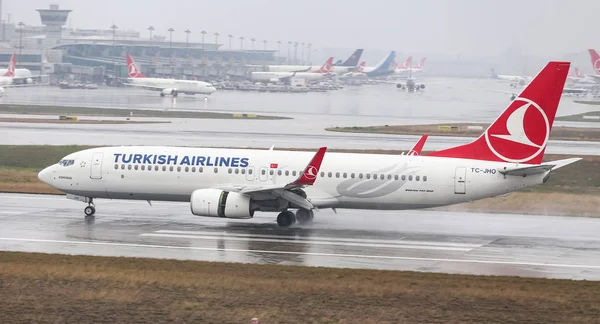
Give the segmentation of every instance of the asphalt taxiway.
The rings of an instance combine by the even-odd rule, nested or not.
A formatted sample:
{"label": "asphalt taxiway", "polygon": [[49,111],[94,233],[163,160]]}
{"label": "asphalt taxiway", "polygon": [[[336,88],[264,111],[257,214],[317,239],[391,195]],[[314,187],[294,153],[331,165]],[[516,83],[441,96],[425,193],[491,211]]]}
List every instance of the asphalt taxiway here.
{"label": "asphalt taxiway", "polygon": [[83,217],[83,204],[57,196],[10,194],[0,194],[0,250],[15,251],[182,259],[232,262],[384,269],[473,274],[600,280],[600,219],[589,218],[440,212],[436,211],[408,211],[392,212],[339,210],[337,215],[328,210],[318,211],[313,224],[282,229],[277,227],[274,214],[260,212],[251,220],[232,220],[191,216],[188,203],[153,203],[150,207],[146,202],[132,201],[97,201],[97,214],[93,219]]}

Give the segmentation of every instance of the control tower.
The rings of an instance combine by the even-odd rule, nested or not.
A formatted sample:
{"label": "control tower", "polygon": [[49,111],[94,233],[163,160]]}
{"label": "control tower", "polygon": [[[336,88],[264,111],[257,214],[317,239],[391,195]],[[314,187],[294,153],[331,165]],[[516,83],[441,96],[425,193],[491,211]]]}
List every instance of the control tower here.
{"label": "control tower", "polygon": [[58,41],[60,40],[62,28],[66,23],[69,13],[73,10],[60,10],[59,5],[55,4],[51,4],[48,9],[37,9],[40,15],[41,21],[45,28],[46,38]]}

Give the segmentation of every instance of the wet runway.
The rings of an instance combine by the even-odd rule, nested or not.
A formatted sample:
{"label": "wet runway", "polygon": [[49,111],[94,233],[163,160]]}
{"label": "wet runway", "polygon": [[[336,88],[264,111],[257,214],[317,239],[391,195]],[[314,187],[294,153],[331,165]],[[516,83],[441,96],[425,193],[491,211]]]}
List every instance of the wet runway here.
{"label": "wet runway", "polygon": [[0,198],[0,246],[1,250],[116,256],[127,256],[254,263],[404,270],[435,272],[600,280],[600,219],[589,218],[440,212],[434,211],[414,211],[392,212],[340,210],[337,215],[328,210],[319,211],[311,225],[280,229],[275,222],[275,214],[260,213],[250,220],[228,220],[191,216],[188,204],[154,202],[152,207],[145,202],[129,201],[97,201],[97,216],[86,221],[83,215],[83,204],[57,196],[2,194]]}

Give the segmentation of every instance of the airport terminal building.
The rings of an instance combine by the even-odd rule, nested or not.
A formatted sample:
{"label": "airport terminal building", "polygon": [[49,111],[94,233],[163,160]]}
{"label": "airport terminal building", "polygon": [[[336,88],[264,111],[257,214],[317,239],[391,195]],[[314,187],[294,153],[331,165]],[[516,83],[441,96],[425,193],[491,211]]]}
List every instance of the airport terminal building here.
{"label": "airport terminal building", "polygon": [[[204,43],[171,41],[170,37],[154,35],[149,30],[150,37],[142,37],[139,31],[121,30],[115,25],[105,29],[82,29],[64,28],[71,10],[62,10],[56,4],[47,9],[38,9],[43,26],[32,26],[8,22],[2,25],[2,34],[3,41],[0,46],[0,65],[6,66],[12,53],[17,53],[17,67],[30,69],[33,74],[53,73],[52,82],[75,75],[81,75],[97,80],[104,78],[108,80],[127,76],[126,53],[132,55],[143,73],[149,76],[172,77],[192,79],[218,79],[246,75],[249,71],[245,64],[261,65],[272,64],[278,61],[276,50],[234,50],[219,43],[219,35],[206,35]],[[228,39],[224,34],[222,38]]]}

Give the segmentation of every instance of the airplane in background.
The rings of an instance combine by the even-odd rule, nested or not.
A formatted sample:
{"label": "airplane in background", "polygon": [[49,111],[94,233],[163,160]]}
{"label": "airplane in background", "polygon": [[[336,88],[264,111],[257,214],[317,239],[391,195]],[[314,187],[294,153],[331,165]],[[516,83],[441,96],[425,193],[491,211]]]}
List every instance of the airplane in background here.
{"label": "airplane in background", "polygon": [[424,64],[426,60],[426,57],[423,57],[417,64],[415,67],[412,67],[412,73],[419,72],[421,72],[423,69]]}
{"label": "airplane in background", "polygon": [[349,78],[358,79],[365,79],[369,78],[367,76],[363,71],[366,64],[366,62],[362,61],[358,66],[358,67],[356,71],[349,72],[344,74],[340,76],[340,78],[345,79],[351,79]]}
{"label": "airplane in background", "polygon": [[146,77],[140,70],[130,55],[126,53],[126,57],[129,77],[124,84],[130,86],[140,87],[146,89],[154,91],[159,91],[161,97],[168,95],[175,97],[180,93],[184,93],[188,95],[200,94],[209,95],[216,91],[216,89],[212,84],[205,82],[194,80],[184,80],[160,78],[154,78]]}
{"label": "airplane in background", "polygon": [[395,64],[394,69],[394,73],[400,74],[407,73],[412,64],[412,56],[410,56],[401,64]]}
{"label": "airplane in background", "polygon": [[394,73],[394,67],[393,63],[395,58],[395,51],[390,51],[375,67],[363,67],[363,72],[370,78],[376,77],[387,76]]}
{"label": "airplane in background", "polygon": [[600,81],[600,55],[593,49],[588,49],[590,56],[592,64],[592,66],[596,74],[592,74],[588,76],[598,81]]}
{"label": "airplane in background", "polygon": [[335,209],[397,210],[425,208],[449,205],[502,195],[528,187],[545,183],[555,170],[580,160],[575,158],[546,162],[542,161],[568,72],[570,62],[549,62],[534,79],[485,131],[482,135],[470,143],[419,156],[407,155],[328,153],[326,147],[322,147],[315,153],[292,151],[151,146],[125,146],[92,148],[67,155],[57,163],[42,170],[38,175],[40,180],[61,191],[68,193],[66,197],[87,203],[83,213],[91,217],[96,212],[94,198],[189,202],[192,215],[236,219],[251,219],[257,211],[278,213],[277,224],[285,228],[297,222],[306,223],[313,219],[315,210],[328,208]]}
{"label": "airplane in background", "polygon": [[[350,57],[343,62],[339,61],[334,65],[332,61],[331,71],[337,74],[342,74],[347,73],[356,69],[360,58],[363,52],[363,49],[356,49]],[[299,73],[310,72],[315,72],[320,70],[323,66],[288,65],[266,65],[267,72],[295,72]],[[262,68],[264,66],[258,65],[248,65],[248,67]]]}
{"label": "airplane in background", "polygon": [[580,70],[576,67],[572,68],[572,73],[568,76],[568,80],[575,84],[580,85],[597,85],[600,80],[600,78],[594,78],[590,76],[586,75]]}
{"label": "airplane in background", "polygon": [[523,86],[524,85],[528,84],[532,79],[533,78],[525,76],[509,75],[503,75],[499,74],[494,70],[496,69],[491,69],[491,78],[496,79],[500,81],[506,82],[510,82],[512,87],[515,87],[519,85]]}
{"label": "airplane in background", "polygon": [[330,71],[332,70],[333,57],[330,57],[319,69],[313,72],[251,72],[251,81],[270,82],[289,82],[292,78],[303,79],[306,81],[312,81],[323,80],[334,76],[336,74]]}
{"label": "airplane in background", "polygon": [[4,71],[0,77],[0,97],[4,96],[5,88],[12,87],[19,87],[28,86],[32,83],[28,80],[29,78],[26,73],[25,76],[21,75],[21,76],[16,75],[16,68],[15,70],[16,62],[16,53],[13,53],[9,62],[7,69],[0,69],[0,71]]}

